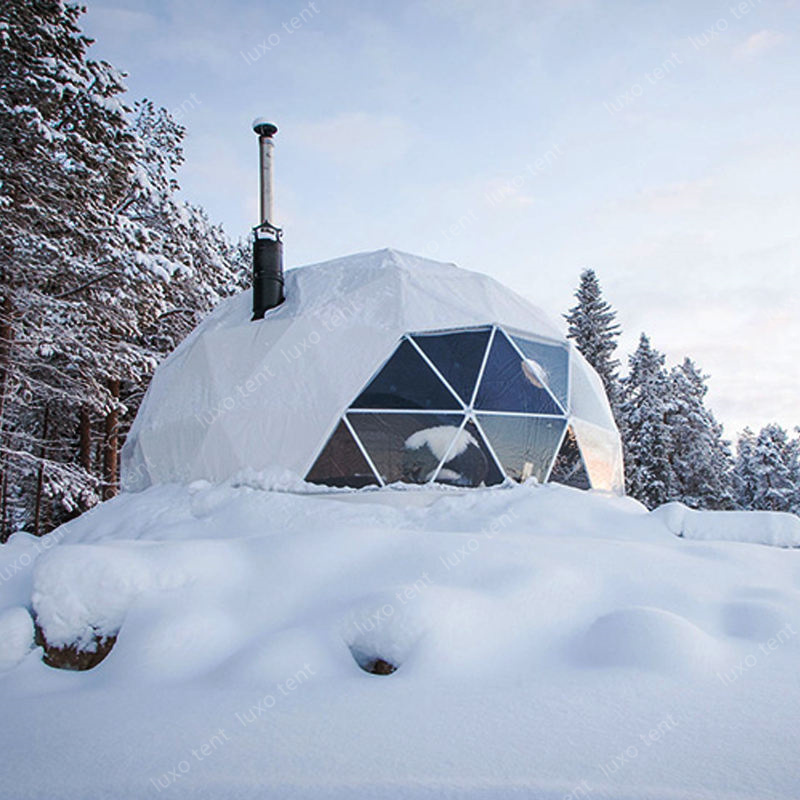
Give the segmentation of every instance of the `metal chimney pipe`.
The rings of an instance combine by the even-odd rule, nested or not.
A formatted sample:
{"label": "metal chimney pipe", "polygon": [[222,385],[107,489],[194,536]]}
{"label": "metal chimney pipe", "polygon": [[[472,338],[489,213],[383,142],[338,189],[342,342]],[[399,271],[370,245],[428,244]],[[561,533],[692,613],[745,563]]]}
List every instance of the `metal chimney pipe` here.
{"label": "metal chimney pipe", "polygon": [[258,118],[253,124],[254,130],[259,136],[260,172],[260,224],[273,223],[273,158],[274,142],[272,138],[277,131],[277,126]]}
{"label": "metal chimney pipe", "polygon": [[274,225],[273,216],[273,153],[274,143],[272,138],[277,131],[277,126],[259,117],[253,123],[253,129],[259,137],[260,177],[260,223],[254,230],[253,263],[253,320],[259,320],[263,318],[266,311],[279,305],[284,301],[283,257],[282,250],[282,230]]}

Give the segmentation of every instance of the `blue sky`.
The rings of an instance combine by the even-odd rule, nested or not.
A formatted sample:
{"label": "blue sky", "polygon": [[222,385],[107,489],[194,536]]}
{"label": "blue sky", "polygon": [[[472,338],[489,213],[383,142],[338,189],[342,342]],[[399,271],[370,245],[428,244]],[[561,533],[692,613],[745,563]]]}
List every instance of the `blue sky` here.
{"label": "blue sky", "polygon": [[490,273],[556,316],[569,307],[581,268],[595,268],[625,330],[621,350],[630,352],[643,329],[672,362],[691,354],[711,377],[710,403],[732,436],[745,425],[800,424],[800,135],[800,1],[752,0],[659,3],[588,0],[497,0],[412,0],[404,2],[147,0],[90,0],[83,27],[98,40],[91,53],[127,71],[131,98],[146,97],[177,112],[187,129],[186,163],[180,177],[186,197],[203,205],[235,238],[247,232],[257,217],[257,146],[249,123],[262,114],[280,125],[276,153],[277,215],[286,231],[286,261],[293,266],[387,245]]}

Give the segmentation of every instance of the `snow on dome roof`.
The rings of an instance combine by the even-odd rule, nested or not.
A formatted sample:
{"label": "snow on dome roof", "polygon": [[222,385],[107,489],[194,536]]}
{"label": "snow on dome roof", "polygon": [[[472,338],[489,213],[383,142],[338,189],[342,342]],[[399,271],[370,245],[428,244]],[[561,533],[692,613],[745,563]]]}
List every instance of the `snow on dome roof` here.
{"label": "snow on dome roof", "polygon": [[[563,334],[539,309],[486,275],[386,248],[291,270],[286,273],[286,301],[258,322],[250,322],[251,291],[223,301],[157,369],[122,451],[122,486],[128,490],[143,489],[152,484],[206,479],[218,483],[244,470],[289,471],[304,477],[347,409],[407,333],[498,324],[564,344]],[[601,395],[600,421],[607,434],[614,424],[596,375],[577,353],[570,374],[575,385],[582,381]],[[526,372],[535,375],[539,365],[526,363]]]}

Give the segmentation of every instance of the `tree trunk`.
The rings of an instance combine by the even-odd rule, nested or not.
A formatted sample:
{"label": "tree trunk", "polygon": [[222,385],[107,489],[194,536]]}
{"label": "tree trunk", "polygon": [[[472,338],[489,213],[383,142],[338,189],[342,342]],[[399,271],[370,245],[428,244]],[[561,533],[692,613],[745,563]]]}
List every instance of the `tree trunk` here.
{"label": "tree trunk", "polygon": [[109,379],[108,384],[111,395],[115,402],[113,407],[106,416],[105,423],[104,470],[103,468],[104,484],[103,499],[110,499],[118,493],[118,434],[119,414],[117,403],[120,391],[120,381],[116,379]]}
{"label": "tree trunk", "polygon": [[79,414],[79,463],[83,469],[90,473],[92,468],[91,439],[91,423],[90,412],[88,406],[82,404]]}
{"label": "tree trunk", "polygon": [[[11,349],[14,333],[12,322],[13,305],[10,296],[7,292],[0,305],[0,439],[4,428],[4,413],[10,367]],[[0,542],[4,542],[10,534],[8,527],[8,512],[7,508],[8,496],[7,492],[8,476],[6,457],[0,457],[0,483],[2,490],[0,497]]]}
{"label": "tree trunk", "polygon": [[45,404],[43,413],[42,434],[42,442],[40,450],[40,463],[38,468],[35,506],[34,525],[34,535],[37,536],[41,535],[42,504],[43,497],[44,475],[44,469],[46,453],[46,442],[48,434],[49,420],[49,405]]}
{"label": "tree trunk", "polygon": [[8,518],[8,474],[4,469],[0,475],[0,482],[2,486],[0,497],[0,543],[6,542],[10,535],[10,530]]}
{"label": "tree trunk", "polygon": [[2,428],[2,423],[10,365],[11,348],[14,337],[12,318],[13,306],[10,297],[7,293],[2,302],[0,314],[0,428]]}

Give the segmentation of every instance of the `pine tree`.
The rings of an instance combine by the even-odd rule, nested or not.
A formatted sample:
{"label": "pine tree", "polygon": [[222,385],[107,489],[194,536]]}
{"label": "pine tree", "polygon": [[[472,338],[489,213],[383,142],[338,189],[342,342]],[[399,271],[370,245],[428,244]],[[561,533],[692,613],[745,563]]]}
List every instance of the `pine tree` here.
{"label": "pine tree", "polygon": [[586,269],[581,273],[579,286],[575,294],[577,304],[564,316],[568,324],[568,337],[574,340],[578,349],[599,374],[616,417],[620,400],[619,369],[619,361],[613,357],[620,334],[620,328],[616,321],[616,313],[603,297],[599,281],[593,269]]}
{"label": "pine tree", "polygon": [[786,430],[777,424],[768,424],[756,435],[747,428],[740,437],[735,468],[735,481],[738,506],[746,510],[764,510],[794,512],[800,511],[800,440],[790,439]]}
{"label": "pine tree", "polygon": [[[116,97],[123,89],[120,76],[107,64],[86,59],[87,40],[77,25],[80,9],[51,0],[7,4],[0,36],[0,202],[0,265],[2,269],[2,326],[3,331],[0,436],[4,500],[15,495],[21,504],[35,497],[35,519],[44,496],[62,491],[92,494],[92,481],[69,465],[52,460],[61,453],[51,434],[67,425],[67,418],[82,403],[106,404],[95,374],[107,351],[103,329],[125,327],[123,316],[113,313],[113,294],[92,307],[80,289],[99,285],[114,275],[114,211],[130,178],[133,153],[125,129],[124,109]],[[14,516],[3,507],[4,524]]]}
{"label": "pine tree", "polygon": [[682,364],[673,368],[669,375],[669,398],[667,421],[670,431],[670,459],[674,481],[670,498],[697,509],[731,509],[735,506],[732,475],[733,461],[728,443],[723,437],[722,428],[706,405],[707,379],[689,357]]}
{"label": "pine tree", "polygon": [[652,347],[647,336],[642,333],[637,351],[629,357],[629,373],[622,383],[622,400],[619,407],[621,430],[625,455],[627,493],[651,508],[663,504],[675,494],[677,482],[670,459],[672,444],[667,418],[670,408],[670,384],[665,368],[665,357]]}
{"label": "pine tree", "polygon": [[156,364],[218,300],[243,286],[240,252],[200,209],[177,200],[175,171],[181,163],[183,130],[165,111],[145,102],[138,104],[132,121],[119,96],[125,91],[121,76],[110,65],[86,58],[90,42],[78,29],[79,9],[53,0],[33,0],[12,5],[0,27],[0,262],[2,277],[0,304],[0,540],[18,528],[40,533],[117,491],[117,450]]}

